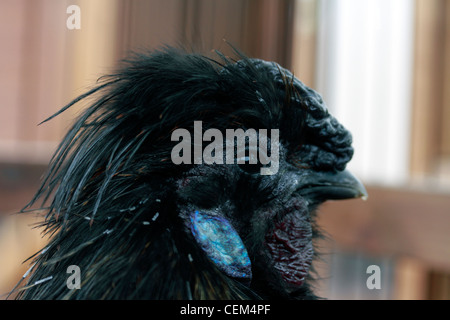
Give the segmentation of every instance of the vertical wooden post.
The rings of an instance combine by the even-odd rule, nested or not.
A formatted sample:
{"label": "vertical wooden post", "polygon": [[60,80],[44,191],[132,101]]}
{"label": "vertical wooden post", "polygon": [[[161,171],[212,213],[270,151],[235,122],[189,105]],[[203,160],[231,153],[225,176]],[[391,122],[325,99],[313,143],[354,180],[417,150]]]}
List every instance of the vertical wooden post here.
{"label": "vertical wooden post", "polygon": [[443,39],[443,34],[445,19],[445,6],[446,0],[429,1],[425,0],[417,0],[416,11],[416,20],[415,67],[413,97],[413,110],[411,140],[411,173],[416,177],[421,177],[433,173],[439,153],[441,144],[441,136],[443,93],[443,63],[445,56],[445,43]]}

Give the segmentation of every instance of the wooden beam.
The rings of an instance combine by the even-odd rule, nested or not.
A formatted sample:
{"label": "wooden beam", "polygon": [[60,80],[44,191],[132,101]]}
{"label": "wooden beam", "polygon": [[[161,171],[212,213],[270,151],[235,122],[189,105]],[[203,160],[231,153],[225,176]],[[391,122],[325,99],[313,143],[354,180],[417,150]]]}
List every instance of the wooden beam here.
{"label": "wooden beam", "polygon": [[421,261],[427,266],[436,270],[450,271],[450,197],[446,194],[433,193],[425,191],[402,189],[393,189],[377,187],[368,187],[369,198],[367,201],[355,200],[328,202],[323,205],[318,214],[318,223],[331,238],[341,247],[386,256],[412,257]]}
{"label": "wooden beam", "polygon": [[292,43],[292,69],[295,75],[304,83],[311,88],[315,88],[316,58],[317,26],[317,0],[296,0],[294,8],[294,19]]}
{"label": "wooden beam", "polygon": [[445,20],[444,43],[444,55],[445,59],[444,64],[444,90],[443,105],[442,128],[443,131],[441,140],[442,142],[442,149],[441,151],[444,156],[446,156],[448,162],[450,162],[450,1],[446,1],[445,4],[446,8],[445,13]]}

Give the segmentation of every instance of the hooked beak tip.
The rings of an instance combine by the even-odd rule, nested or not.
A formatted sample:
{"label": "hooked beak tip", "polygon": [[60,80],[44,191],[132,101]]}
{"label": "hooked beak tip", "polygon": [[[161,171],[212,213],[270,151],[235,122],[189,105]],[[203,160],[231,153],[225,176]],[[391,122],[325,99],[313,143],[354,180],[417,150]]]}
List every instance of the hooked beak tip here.
{"label": "hooked beak tip", "polygon": [[369,196],[367,191],[362,182],[347,170],[346,170],[339,174],[338,173],[337,179],[341,179],[342,183],[341,184],[342,187],[351,189],[354,193],[354,198],[360,198],[364,201],[367,201]]}
{"label": "hooked beak tip", "polygon": [[332,173],[328,172],[316,172],[309,176],[305,182],[309,187],[304,188],[301,192],[310,194],[311,195],[324,200],[332,200],[355,199],[360,198],[365,201],[368,199],[368,193],[361,181],[347,170]]}
{"label": "hooked beak tip", "polygon": [[354,189],[355,193],[355,198],[360,198],[364,201],[367,201],[369,196],[367,191],[362,182],[348,171],[344,171],[350,178],[351,183],[349,185]]}

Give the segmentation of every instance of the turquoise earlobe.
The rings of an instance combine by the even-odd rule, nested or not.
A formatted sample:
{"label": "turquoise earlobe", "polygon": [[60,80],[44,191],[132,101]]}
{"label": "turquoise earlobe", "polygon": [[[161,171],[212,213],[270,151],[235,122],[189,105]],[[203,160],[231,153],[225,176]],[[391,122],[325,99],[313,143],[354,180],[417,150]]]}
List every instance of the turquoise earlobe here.
{"label": "turquoise earlobe", "polygon": [[190,214],[190,227],[193,235],[197,242],[205,252],[209,259],[213,261],[217,267],[230,277],[247,279],[251,279],[251,263],[246,249],[240,237],[231,224],[224,218],[207,214],[196,210]]}

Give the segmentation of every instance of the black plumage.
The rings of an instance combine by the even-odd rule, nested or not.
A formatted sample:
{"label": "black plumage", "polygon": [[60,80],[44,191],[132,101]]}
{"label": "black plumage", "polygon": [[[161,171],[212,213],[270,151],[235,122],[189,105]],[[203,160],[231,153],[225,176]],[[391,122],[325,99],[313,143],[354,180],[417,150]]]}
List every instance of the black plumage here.
{"label": "black plumage", "polygon": [[[42,228],[53,237],[47,247],[32,258],[34,263],[28,283],[19,293],[20,299],[257,299],[261,298],[310,299],[315,297],[310,287],[310,264],[314,254],[313,241],[318,234],[313,212],[324,200],[359,197],[366,193],[361,184],[344,169],[353,154],[351,134],[329,114],[320,96],[303,84],[288,71],[275,63],[240,56],[237,62],[218,54],[217,60],[171,48],[143,54],[136,54],[122,64],[116,73],[101,78],[97,87],[76,99],[48,120],[80,101],[95,98],[70,129],[53,157],[43,184],[24,212],[37,206],[48,211]],[[176,166],[171,160],[171,151],[175,143],[171,139],[171,133],[178,127],[192,131],[194,121],[202,121],[203,129],[260,128],[280,130],[280,162],[277,174],[264,176],[255,171],[255,165],[182,164]],[[251,277],[242,278],[230,276],[206,254],[192,230],[192,213],[198,210],[209,213],[234,229],[242,241],[251,263]],[[81,290],[70,290],[67,286],[67,268],[75,264],[81,269]]]}

